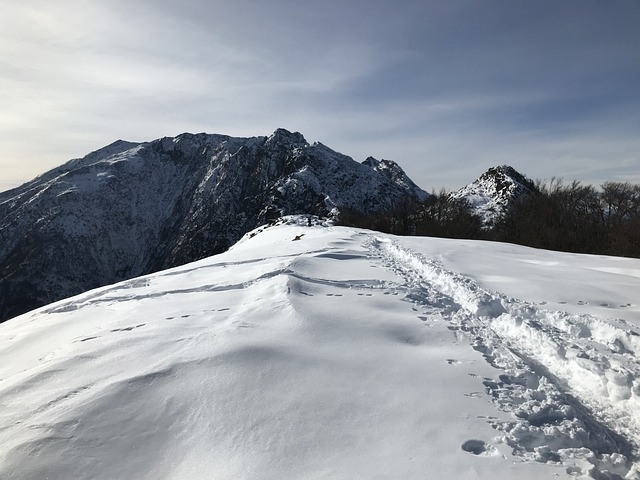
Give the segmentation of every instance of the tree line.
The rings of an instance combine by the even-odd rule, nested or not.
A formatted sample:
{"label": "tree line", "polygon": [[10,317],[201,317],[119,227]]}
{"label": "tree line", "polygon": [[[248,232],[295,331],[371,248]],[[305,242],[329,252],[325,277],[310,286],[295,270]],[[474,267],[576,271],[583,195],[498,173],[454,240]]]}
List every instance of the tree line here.
{"label": "tree line", "polygon": [[486,226],[466,200],[452,197],[446,190],[435,192],[423,202],[404,200],[392,211],[374,216],[363,215],[353,211],[341,211],[340,224],[366,228],[399,235],[411,235],[499,241],[546,249],[570,252],[635,257],[640,258],[640,185],[633,185],[627,182],[606,182],[598,188],[575,181],[569,183],[555,178],[548,181],[537,181],[533,192],[512,201],[492,226]]}

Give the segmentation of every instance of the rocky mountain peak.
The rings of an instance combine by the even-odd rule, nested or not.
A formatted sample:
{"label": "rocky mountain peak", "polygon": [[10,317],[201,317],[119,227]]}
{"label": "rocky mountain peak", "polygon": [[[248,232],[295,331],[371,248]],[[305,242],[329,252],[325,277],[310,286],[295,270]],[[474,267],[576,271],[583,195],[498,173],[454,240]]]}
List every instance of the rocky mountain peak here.
{"label": "rocky mountain peak", "polygon": [[380,161],[371,156],[367,157],[362,163],[362,164],[370,167],[375,169],[376,168],[377,168],[380,163]]}
{"label": "rocky mountain peak", "polygon": [[503,165],[490,168],[472,183],[451,194],[452,197],[466,200],[480,217],[487,228],[492,227],[511,202],[522,196],[537,191],[534,183],[509,165]]}
{"label": "rocky mountain peak", "polygon": [[531,191],[535,190],[534,183],[512,167],[508,165],[501,166],[491,167],[476,180],[478,185],[490,186],[494,186],[496,193],[509,195],[514,189]]}
{"label": "rocky mountain peak", "polygon": [[269,136],[266,142],[266,147],[270,147],[278,145],[286,146],[291,147],[305,147],[310,146],[302,134],[298,132],[291,132],[283,128],[279,128],[270,136]]}

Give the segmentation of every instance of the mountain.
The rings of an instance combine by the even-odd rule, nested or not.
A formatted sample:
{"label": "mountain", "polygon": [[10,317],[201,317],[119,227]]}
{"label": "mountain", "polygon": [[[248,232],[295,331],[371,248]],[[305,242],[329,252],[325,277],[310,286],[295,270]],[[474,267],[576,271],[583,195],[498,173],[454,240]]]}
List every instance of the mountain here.
{"label": "mountain", "polygon": [[494,242],[392,236],[353,228],[335,227],[312,216],[290,217],[250,232],[226,252],[179,267],[93,290],[22,315],[0,325],[0,476],[3,480],[78,479],[241,479],[482,479],[637,480],[640,476],[640,307],[638,303],[640,260],[559,253]]}
{"label": "mountain", "polygon": [[451,194],[451,198],[464,199],[469,203],[474,211],[482,220],[483,225],[488,228],[492,227],[510,203],[524,195],[537,192],[537,189],[532,181],[508,165],[504,165],[490,168],[475,181]]}
{"label": "mountain", "polygon": [[399,166],[389,161],[361,164],[319,143],[310,145],[301,134],[278,129],[270,136],[243,138],[205,134],[183,134],[146,143],[117,142],[79,159],[73,160],[20,187],[0,194],[0,320],[89,289],[193,261],[225,250],[249,230],[282,215],[303,213],[326,216],[345,208],[364,213],[386,212],[407,196],[423,198],[426,194],[407,178]]}
{"label": "mountain", "polygon": [[406,191],[415,192],[415,196],[419,200],[423,200],[427,198],[428,194],[418,187],[406,174],[397,163],[390,160],[378,160],[373,157],[368,157],[362,164],[370,167],[393,182],[393,183],[402,186]]}

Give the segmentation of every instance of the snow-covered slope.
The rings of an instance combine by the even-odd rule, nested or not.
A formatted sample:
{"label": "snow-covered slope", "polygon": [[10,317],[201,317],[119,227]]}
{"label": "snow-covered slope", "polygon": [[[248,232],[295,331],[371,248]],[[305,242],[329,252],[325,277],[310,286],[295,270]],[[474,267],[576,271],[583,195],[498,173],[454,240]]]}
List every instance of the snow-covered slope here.
{"label": "snow-covered slope", "polygon": [[220,135],[186,134],[139,144],[119,141],[80,159],[73,160],[16,189],[0,193],[0,321],[33,308],[92,288],[189,262],[225,250],[245,233],[270,219],[286,214],[304,213],[326,215],[334,209],[343,207],[365,213],[381,212],[389,209],[406,196],[422,198],[425,194],[392,162],[385,161],[386,171],[361,164],[318,143],[309,145],[301,134],[279,129],[268,137],[236,138]]}
{"label": "snow-covered slope", "polygon": [[387,478],[418,479],[638,479],[637,457],[640,440],[640,347],[640,260],[564,254],[496,243],[388,236],[368,231],[332,226],[302,217],[289,217],[275,226],[255,229],[227,252],[186,265],[88,292],[0,324],[0,479],[294,479],[309,478],[358,479]]}
{"label": "snow-covered slope", "polygon": [[472,183],[451,194],[452,198],[463,199],[470,204],[475,212],[482,220],[483,225],[488,228],[492,227],[511,202],[522,196],[536,191],[535,185],[528,179],[510,166],[504,165],[490,168]]}

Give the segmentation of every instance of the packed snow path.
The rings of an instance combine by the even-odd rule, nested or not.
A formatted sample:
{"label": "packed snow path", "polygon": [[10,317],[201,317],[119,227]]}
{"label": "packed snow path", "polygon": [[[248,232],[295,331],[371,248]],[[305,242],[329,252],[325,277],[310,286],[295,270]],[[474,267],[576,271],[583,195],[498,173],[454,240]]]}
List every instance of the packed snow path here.
{"label": "packed snow path", "polygon": [[428,322],[440,317],[449,322],[451,330],[463,332],[472,342],[474,348],[482,352],[489,363],[504,371],[497,379],[486,378],[484,384],[499,408],[514,413],[517,419],[505,423],[493,422],[496,428],[504,433],[504,441],[513,447],[515,453],[529,459],[545,462],[559,462],[577,458],[588,459],[593,465],[596,478],[609,478],[605,474],[634,477],[640,473],[632,462],[637,459],[640,443],[640,334],[623,320],[606,321],[587,315],[572,315],[565,312],[544,310],[533,305],[510,297],[485,291],[469,278],[448,271],[437,263],[387,238],[372,237],[369,244],[373,253],[382,257],[387,265],[406,279],[409,292],[408,297],[428,313],[423,319]]}
{"label": "packed snow path", "polygon": [[[0,325],[0,479],[303,479],[443,478],[507,480],[518,479],[638,479],[638,329],[640,312],[632,299],[640,287],[640,261],[570,256],[498,244],[389,237],[361,230],[333,227],[293,216],[272,227],[256,229],[226,253],[185,266],[102,288],[45,307]],[[592,293],[565,307],[598,312],[598,316],[561,312],[545,277],[562,261],[581,268],[573,289],[583,295],[588,284],[605,279],[616,287]],[[464,257],[462,249],[482,258],[475,267],[492,275],[477,281],[443,266],[440,256]],[[515,299],[503,293],[515,291],[519,285],[536,292],[536,302]],[[606,310],[628,321],[602,317],[600,292],[620,308]],[[571,289],[566,267],[552,273]],[[522,268],[517,270],[504,257],[510,254]],[[508,278],[504,289],[488,288]]]}

